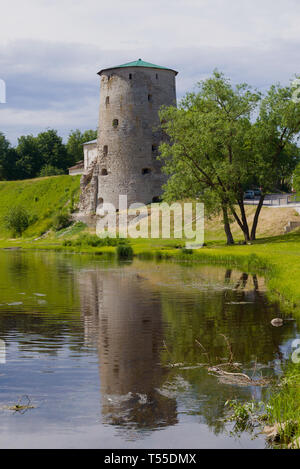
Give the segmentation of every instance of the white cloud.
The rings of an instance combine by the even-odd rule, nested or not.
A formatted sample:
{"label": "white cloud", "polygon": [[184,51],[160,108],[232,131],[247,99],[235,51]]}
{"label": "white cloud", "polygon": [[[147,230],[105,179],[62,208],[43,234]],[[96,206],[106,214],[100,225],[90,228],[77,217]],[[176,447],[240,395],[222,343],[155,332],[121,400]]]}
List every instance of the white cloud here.
{"label": "white cloud", "polygon": [[99,81],[96,74],[99,69],[141,57],[148,61],[178,69],[177,88],[179,97],[192,88],[196,82],[210,74],[216,66],[235,81],[246,81],[255,86],[263,88],[277,81],[285,82],[299,70],[300,36],[299,32],[300,4],[299,0],[246,0],[123,0],[105,1],[99,0],[12,0],[8,2],[0,1],[2,19],[0,33],[0,78],[7,80],[7,105],[0,105],[0,129],[8,134],[13,141],[18,133],[34,131],[47,127],[54,127],[66,135],[68,128],[94,128],[97,124],[97,110],[99,98]]}
{"label": "white cloud", "polygon": [[294,40],[299,37],[300,3],[296,0],[250,0],[169,0],[115,0],[111,2],[100,0],[26,0],[11,0],[2,6],[5,20],[1,23],[0,40],[30,39],[59,41],[71,43],[93,44],[108,49],[128,48],[129,43],[133,51],[137,43],[146,47],[164,46],[163,41],[178,47],[203,45],[218,46],[248,45],[253,44],[261,45],[276,38],[288,40]]}

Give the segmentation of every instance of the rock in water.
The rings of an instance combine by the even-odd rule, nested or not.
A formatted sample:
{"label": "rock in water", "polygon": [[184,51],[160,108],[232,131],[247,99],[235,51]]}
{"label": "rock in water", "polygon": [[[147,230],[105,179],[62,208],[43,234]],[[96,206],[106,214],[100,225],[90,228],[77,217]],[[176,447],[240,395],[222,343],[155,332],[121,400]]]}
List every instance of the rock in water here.
{"label": "rock in water", "polygon": [[272,326],[277,327],[279,327],[283,325],[283,319],[279,318],[276,318],[271,321]]}

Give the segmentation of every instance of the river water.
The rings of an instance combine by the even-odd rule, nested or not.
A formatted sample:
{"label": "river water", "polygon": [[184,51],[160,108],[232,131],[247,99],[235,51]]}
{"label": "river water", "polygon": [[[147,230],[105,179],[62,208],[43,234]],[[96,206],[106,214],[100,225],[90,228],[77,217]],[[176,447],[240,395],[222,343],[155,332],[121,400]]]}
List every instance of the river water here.
{"label": "river water", "polygon": [[[270,320],[281,315],[278,304],[270,303],[266,297],[263,279],[218,267],[145,261],[122,263],[101,260],[101,256],[74,255],[43,252],[1,251],[0,256],[0,336],[2,347],[0,355],[0,447],[7,448],[265,448],[265,438],[256,432],[233,433],[233,424],[225,421],[228,410],[224,405],[228,399],[237,399],[243,402],[253,399],[259,401],[267,396],[268,387],[241,386],[223,382],[208,372],[208,365],[226,362],[231,357],[242,366],[243,372],[267,377],[280,375],[283,363],[291,354],[291,343],[299,334],[300,324],[290,316],[282,328],[271,327]],[[16,412],[9,408],[18,403],[34,407]]]}

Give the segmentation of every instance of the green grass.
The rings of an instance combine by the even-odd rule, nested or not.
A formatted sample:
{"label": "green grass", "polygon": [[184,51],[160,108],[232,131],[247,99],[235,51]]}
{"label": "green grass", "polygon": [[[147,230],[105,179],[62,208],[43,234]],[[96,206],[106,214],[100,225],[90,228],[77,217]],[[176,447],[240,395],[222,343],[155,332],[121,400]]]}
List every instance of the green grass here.
{"label": "green grass", "polygon": [[[290,364],[283,377],[280,386],[273,394],[268,404],[268,419],[270,424],[279,424],[280,432],[280,445],[288,446],[292,442],[300,438],[300,364]],[[294,445],[299,448],[299,443]]]}
{"label": "green grass", "polygon": [[0,182],[0,238],[8,238],[12,235],[4,228],[3,218],[11,207],[16,206],[22,206],[27,210],[31,218],[35,220],[24,233],[23,237],[29,238],[39,236],[45,232],[50,228],[53,216],[60,211],[65,210],[69,210],[76,199],[78,199],[80,184],[80,176],[64,176],[59,176],[40,178],[31,180],[17,181],[8,181]]}

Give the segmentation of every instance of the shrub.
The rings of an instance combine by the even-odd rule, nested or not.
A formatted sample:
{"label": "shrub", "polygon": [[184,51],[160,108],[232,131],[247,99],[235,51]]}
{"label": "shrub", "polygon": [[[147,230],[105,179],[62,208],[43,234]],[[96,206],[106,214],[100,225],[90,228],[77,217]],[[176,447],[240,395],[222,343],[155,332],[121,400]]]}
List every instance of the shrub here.
{"label": "shrub", "polygon": [[20,237],[22,234],[28,227],[30,223],[30,218],[28,213],[25,208],[20,206],[16,206],[11,208],[4,218],[4,224],[7,229],[13,233],[11,235]]}
{"label": "shrub", "polygon": [[[114,247],[119,246],[124,246],[128,244],[127,240],[123,239],[106,237],[102,238],[94,234],[84,233],[73,239],[65,240],[62,245],[69,246],[86,246],[99,247],[110,246]],[[87,225],[82,224],[83,229]],[[74,229],[75,227],[78,225],[74,225]]]}
{"label": "shrub", "polygon": [[191,249],[187,249],[189,248],[182,247],[181,250],[182,250],[182,254],[186,254],[190,255],[193,254],[193,250]]}
{"label": "shrub", "polygon": [[66,228],[71,225],[72,221],[72,220],[69,214],[67,213],[62,212],[55,215],[52,222],[52,226],[55,231],[58,231],[62,229]]}
{"label": "shrub", "polygon": [[117,248],[117,255],[118,259],[132,259],[133,257],[133,250],[131,246],[127,245],[119,245]]}
{"label": "shrub", "polygon": [[49,164],[41,168],[39,175],[41,177],[53,176],[57,175],[61,175],[65,174],[64,170],[60,169]]}
{"label": "shrub", "polygon": [[64,240],[63,242],[63,246],[72,246],[72,241],[70,240]]}

